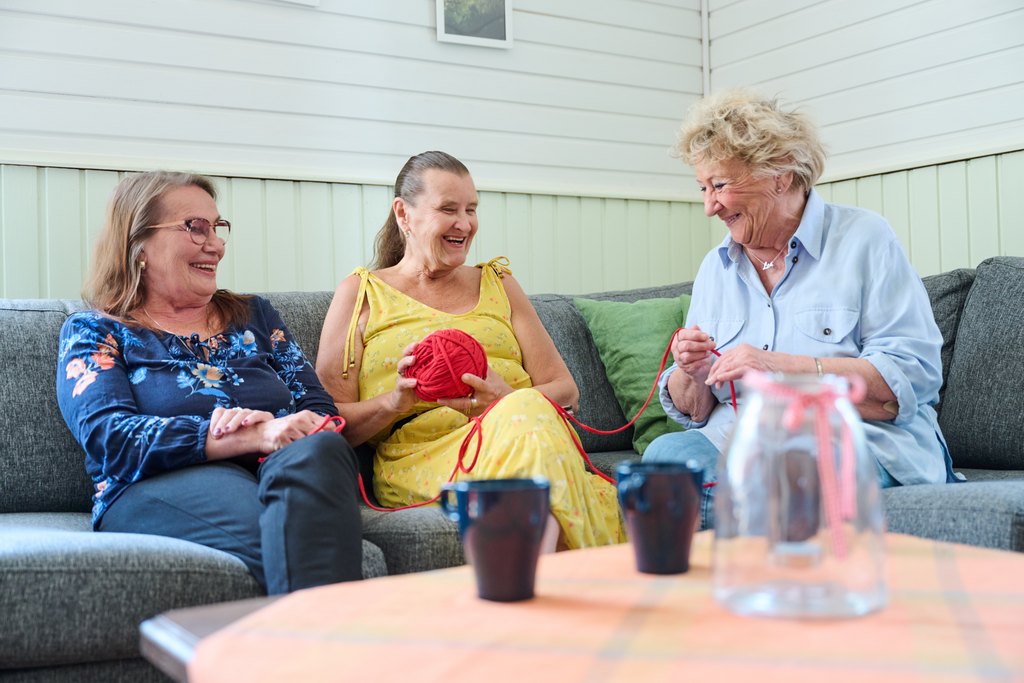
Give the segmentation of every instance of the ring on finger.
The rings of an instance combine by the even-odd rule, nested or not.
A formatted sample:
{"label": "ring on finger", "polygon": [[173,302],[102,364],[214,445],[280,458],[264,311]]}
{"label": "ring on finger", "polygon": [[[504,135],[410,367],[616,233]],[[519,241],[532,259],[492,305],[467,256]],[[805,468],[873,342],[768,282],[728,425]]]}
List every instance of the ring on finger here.
{"label": "ring on finger", "polygon": [[477,404],[477,399],[474,394],[470,396],[470,402],[471,408],[476,408]]}

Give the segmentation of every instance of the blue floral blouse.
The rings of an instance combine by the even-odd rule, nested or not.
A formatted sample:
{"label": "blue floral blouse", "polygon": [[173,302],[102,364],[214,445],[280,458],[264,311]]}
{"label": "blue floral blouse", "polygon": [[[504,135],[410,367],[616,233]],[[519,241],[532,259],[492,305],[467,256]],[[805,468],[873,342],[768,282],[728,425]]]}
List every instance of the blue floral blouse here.
{"label": "blue floral blouse", "polygon": [[249,322],[206,340],[127,326],[92,310],[70,316],[61,329],[56,385],[59,406],[68,427],[86,452],[85,467],[95,486],[92,514],[94,529],[109,506],[130,484],[153,475],[206,461],[205,446],[211,413],[217,407],[241,407],[270,412],[279,417],[306,409],[325,415],[337,415],[336,407],[276,311],[265,299],[252,297]]}

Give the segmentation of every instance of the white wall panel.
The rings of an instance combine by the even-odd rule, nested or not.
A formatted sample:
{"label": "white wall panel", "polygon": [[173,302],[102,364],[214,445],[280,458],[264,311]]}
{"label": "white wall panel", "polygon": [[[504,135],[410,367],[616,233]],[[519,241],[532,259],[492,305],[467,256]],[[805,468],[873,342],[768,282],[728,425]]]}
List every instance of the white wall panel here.
{"label": "white wall panel", "polygon": [[680,115],[701,90],[699,4],[693,0],[653,3],[636,0],[606,0],[600,3],[522,1],[514,4],[514,49],[504,50],[437,42],[433,0],[322,0],[317,8],[253,0],[176,0],[152,4],[126,0],[0,0],[0,163],[146,170],[155,167],[195,169],[224,176],[387,184],[407,157],[425,149],[445,149],[465,160],[484,189],[537,193],[681,199],[687,170],[666,155]]}
{"label": "white wall panel", "polygon": [[768,3],[750,0],[726,3],[710,0],[711,90],[744,84],[802,106],[815,119],[831,152],[824,180],[857,177],[1024,149],[1024,5],[1018,0],[863,0],[859,2],[792,0]]}

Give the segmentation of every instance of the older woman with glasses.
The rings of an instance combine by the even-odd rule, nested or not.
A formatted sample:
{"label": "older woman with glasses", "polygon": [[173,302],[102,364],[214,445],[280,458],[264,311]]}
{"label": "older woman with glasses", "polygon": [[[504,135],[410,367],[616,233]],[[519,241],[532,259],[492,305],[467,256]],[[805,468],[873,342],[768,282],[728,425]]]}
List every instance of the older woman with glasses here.
{"label": "older woman with glasses", "polygon": [[362,552],[354,454],[346,439],[330,430],[317,431],[337,409],[276,311],[265,300],[217,289],[216,276],[231,226],[218,212],[214,184],[204,176],[154,171],[127,177],[114,190],[84,295],[94,309],[70,316],[62,328],[57,377],[58,403],[69,428],[86,452],[86,469],[94,484],[93,523],[97,531],[149,533],[188,540],[237,556],[270,594],[361,578]]}

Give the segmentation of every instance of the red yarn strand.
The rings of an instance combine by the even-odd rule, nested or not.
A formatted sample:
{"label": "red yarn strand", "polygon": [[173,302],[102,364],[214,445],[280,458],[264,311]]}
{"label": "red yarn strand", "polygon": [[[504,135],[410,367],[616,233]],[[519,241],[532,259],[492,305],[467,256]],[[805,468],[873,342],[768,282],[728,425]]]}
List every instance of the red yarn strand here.
{"label": "red yarn strand", "polygon": [[[467,372],[483,377],[487,370],[486,354],[476,339],[460,330],[445,329],[433,332],[415,346],[416,363],[407,370],[406,376],[417,378],[416,394],[424,401],[435,401],[439,398],[455,398],[469,395],[473,390],[461,381],[461,375]],[[614,479],[596,468],[583,448],[578,435],[568,426],[570,422],[591,433],[602,435],[616,434],[631,427],[647,408],[657,389],[659,380],[671,353],[671,342],[682,328],[678,328],[672,334],[647,398],[636,414],[623,426],[608,430],[598,429],[582,423],[551,398],[544,396],[555,409],[570,433],[575,446],[591,473],[614,485]],[[483,441],[482,420],[500,400],[492,402],[480,415],[467,418],[473,424],[460,446],[455,465],[446,483],[452,482],[459,473],[471,474],[478,461]],[[391,508],[375,505],[369,499],[362,476],[359,473],[359,489],[366,505],[377,511],[390,512],[421,507],[432,504],[440,499],[441,492],[428,500]],[[328,417],[313,433],[329,428],[340,434],[346,425],[343,417]],[[734,381],[729,381],[733,411],[738,412]],[[475,436],[476,444],[472,459],[467,465],[464,459]],[[704,484],[705,489],[714,486],[714,481]],[[720,357],[720,353],[713,348],[710,353]]]}

